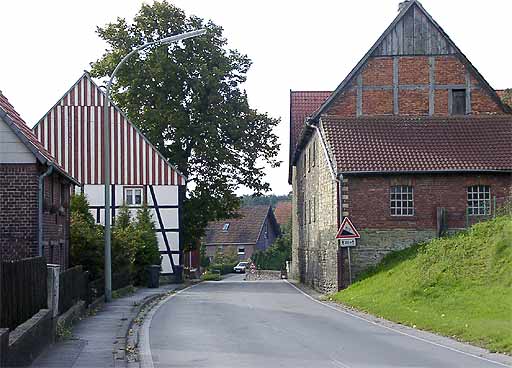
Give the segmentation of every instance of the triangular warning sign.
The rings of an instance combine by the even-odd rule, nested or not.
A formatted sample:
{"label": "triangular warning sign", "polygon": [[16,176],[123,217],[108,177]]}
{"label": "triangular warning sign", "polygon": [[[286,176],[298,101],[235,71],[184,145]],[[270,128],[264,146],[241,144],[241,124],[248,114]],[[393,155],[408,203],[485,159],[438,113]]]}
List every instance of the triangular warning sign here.
{"label": "triangular warning sign", "polygon": [[361,237],[360,236],[356,229],[348,217],[345,217],[336,236],[336,239],[358,239]]}

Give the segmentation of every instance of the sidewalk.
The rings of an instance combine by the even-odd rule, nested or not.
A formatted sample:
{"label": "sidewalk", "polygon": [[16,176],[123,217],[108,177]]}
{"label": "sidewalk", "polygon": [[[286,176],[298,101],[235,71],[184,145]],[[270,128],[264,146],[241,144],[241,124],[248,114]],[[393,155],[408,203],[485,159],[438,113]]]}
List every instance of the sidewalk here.
{"label": "sidewalk", "polygon": [[113,351],[120,347],[114,346],[124,344],[128,323],[136,316],[137,306],[144,298],[178,288],[180,284],[169,284],[156,289],[141,288],[131,295],[114,300],[110,303],[103,306],[96,315],[90,316],[78,322],[73,326],[71,338],[58,342],[51,346],[34,361],[31,367],[44,368],[90,368],[113,367],[126,367],[124,360],[114,360]]}

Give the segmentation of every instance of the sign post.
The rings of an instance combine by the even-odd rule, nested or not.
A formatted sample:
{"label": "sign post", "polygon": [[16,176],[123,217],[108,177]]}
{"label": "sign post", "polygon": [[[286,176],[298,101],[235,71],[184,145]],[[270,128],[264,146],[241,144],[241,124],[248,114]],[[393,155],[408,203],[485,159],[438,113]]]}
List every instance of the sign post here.
{"label": "sign post", "polygon": [[347,248],[348,261],[349,279],[349,284],[353,283],[352,282],[351,259],[351,248],[356,246],[356,239],[361,238],[358,232],[348,217],[345,217],[336,236],[336,239],[340,239],[340,246],[343,248]]}

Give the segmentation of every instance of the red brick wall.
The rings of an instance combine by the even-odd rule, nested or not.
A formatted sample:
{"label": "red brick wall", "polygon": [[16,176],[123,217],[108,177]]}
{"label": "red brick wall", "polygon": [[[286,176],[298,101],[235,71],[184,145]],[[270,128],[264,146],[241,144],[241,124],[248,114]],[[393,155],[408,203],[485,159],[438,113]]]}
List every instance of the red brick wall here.
{"label": "red brick wall", "polygon": [[362,78],[363,86],[387,86],[393,84],[393,58],[389,57],[380,57],[378,58],[371,58],[367,63],[363,69],[362,74]]}
{"label": "red brick wall", "polygon": [[399,111],[401,115],[428,115],[429,111],[429,97],[428,90],[399,90]]}
{"label": "red brick wall", "polygon": [[465,84],[465,68],[463,64],[454,56],[439,56],[435,58],[435,83],[443,85],[452,84]]}
{"label": "red brick wall", "polygon": [[429,61],[428,57],[420,56],[416,56],[414,57],[400,57],[398,63],[399,69],[399,84],[404,85],[429,84]]}
{"label": "red brick wall", "polygon": [[[17,259],[38,256],[38,181],[43,169],[36,164],[0,164],[0,260]],[[57,201],[60,205],[61,178],[59,174],[55,173],[45,179],[45,189],[43,219],[43,239],[45,243],[44,252],[48,263],[58,263],[65,268],[68,266],[69,248],[69,193],[64,196],[64,206],[66,210],[62,213],[56,211]],[[51,184],[54,184],[54,206],[51,205]],[[69,184],[64,184],[64,191],[69,191]]]}
{"label": "red brick wall", "polygon": [[0,164],[0,260],[5,260],[25,258],[37,255],[37,210],[38,170],[36,164]]}
{"label": "red brick wall", "polygon": [[393,115],[393,91],[387,90],[373,90],[371,91],[363,91],[362,106],[363,115]]}
{"label": "red brick wall", "polygon": [[[464,228],[466,223],[467,187],[473,185],[491,185],[491,197],[497,196],[498,207],[511,194],[512,176],[508,174],[456,175],[440,175],[392,176],[350,176],[348,184],[348,200],[344,201],[349,205],[349,215],[355,226],[359,229],[393,229],[397,228],[422,229],[436,229],[437,219],[437,207],[444,207],[447,211],[448,228]],[[390,189],[391,185],[413,185],[415,216],[390,216]]]}
{"label": "red brick wall", "polygon": [[352,116],[356,116],[356,93],[355,89],[350,89],[343,92],[335,102],[331,106],[326,113],[329,115]]}
{"label": "red brick wall", "polygon": [[[384,115],[393,114],[393,57],[374,57],[369,59],[362,71],[362,115]],[[399,86],[409,85],[420,86],[420,89],[409,90],[399,89],[399,115],[429,115],[429,101],[428,96],[430,76],[429,67],[429,58],[425,56],[405,56],[398,58],[398,80]],[[456,56],[436,56],[434,78],[436,86],[465,86],[466,81],[465,72],[465,67]],[[356,115],[357,93],[357,76],[332,105],[327,114],[331,115],[352,116]],[[491,113],[503,113],[498,104],[492,100],[489,94],[483,89],[471,89],[472,113],[476,114]],[[448,89],[436,89],[434,97],[434,114],[438,116],[443,115],[448,115]],[[479,83],[474,76],[471,76],[471,87],[478,87]],[[369,90],[368,87],[380,87],[380,90]]]}

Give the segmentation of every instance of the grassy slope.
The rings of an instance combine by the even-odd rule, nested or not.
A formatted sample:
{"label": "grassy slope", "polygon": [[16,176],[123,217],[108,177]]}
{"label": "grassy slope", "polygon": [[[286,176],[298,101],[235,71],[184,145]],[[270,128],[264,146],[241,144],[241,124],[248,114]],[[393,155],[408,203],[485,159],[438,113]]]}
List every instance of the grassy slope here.
{"label": "grassy slope", "polygon": [[391,254],[377,267],[347,289],[333,295],[335,300],[393,321],[450,336],[482,346],[494,351],[512,353],[512,219],[508,217],[499,217],[493,220],[475,225],[469,231],[450,237],[436,240]]}

